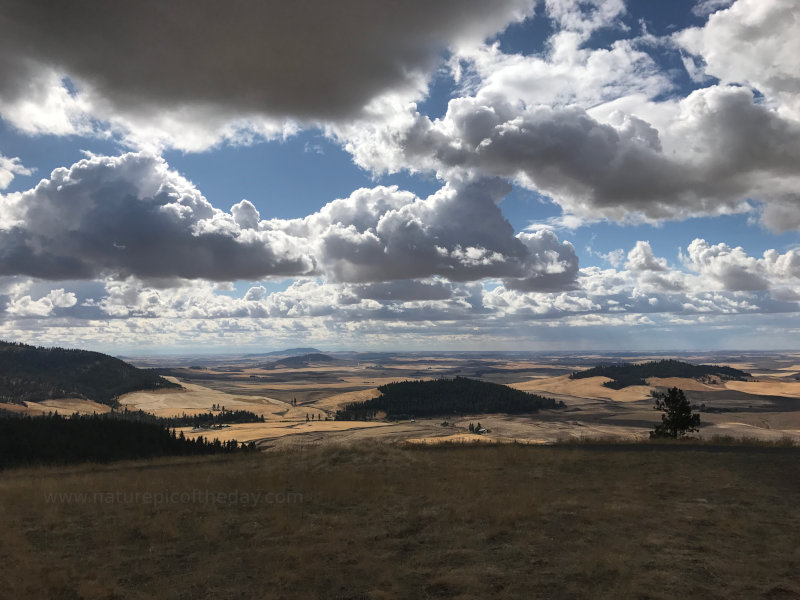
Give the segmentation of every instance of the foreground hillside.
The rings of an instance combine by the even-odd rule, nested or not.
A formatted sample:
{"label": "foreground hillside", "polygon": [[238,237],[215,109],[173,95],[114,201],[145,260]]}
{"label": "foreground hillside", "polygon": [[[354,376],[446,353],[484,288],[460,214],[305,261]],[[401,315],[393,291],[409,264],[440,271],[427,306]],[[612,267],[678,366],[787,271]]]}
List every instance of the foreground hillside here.
{"label": "foreground hillside", "polygon": [[8,598],[161,598],[178,599],[287,598],[319,599],[458,598],[734,598],[800,598],[800,560],[796,532],[800,522],[798,449],[698,448],[683,446],[559,447],[506,446],[406,449],[382,445],[347,449],[328,447],[255,456],[172,459],[75,468],[7,471],[0,483],[0,527],[5,534],[0,549],[0,588]]}
{"label": "foreground hillside", "polygon": [[139,369],[123,361],[101,353],[74,349],[46,348],[0,341],[0,402],[14,403],[35,402],[56,398],[79,398],[115,407],[118,396],[138,390],[151,390],[181,387],[150,371]]}

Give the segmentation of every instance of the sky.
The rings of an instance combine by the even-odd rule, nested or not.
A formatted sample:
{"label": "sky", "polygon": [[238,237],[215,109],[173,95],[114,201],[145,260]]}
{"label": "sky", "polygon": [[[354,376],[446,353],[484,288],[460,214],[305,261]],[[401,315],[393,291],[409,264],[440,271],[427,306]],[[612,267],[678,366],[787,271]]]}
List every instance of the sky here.
{"label": "sky", "polygon": [[269,2],[197,0],[53,3],[46,0],[0,0],[0,339],[128,354],[221,353],[311,345],[328,350],[800,350],[800,4],[795,0],[437,0],[364,0]]}

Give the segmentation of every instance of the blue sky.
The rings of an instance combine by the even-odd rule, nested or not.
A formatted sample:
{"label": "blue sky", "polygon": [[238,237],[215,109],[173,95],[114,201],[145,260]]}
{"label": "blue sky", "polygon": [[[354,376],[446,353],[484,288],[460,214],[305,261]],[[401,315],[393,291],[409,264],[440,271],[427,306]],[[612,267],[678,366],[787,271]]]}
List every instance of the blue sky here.
{"label": "blue sky", "polygon": [[326,348],[477,349],[636,349],[795,348],[800,292],[800,107],[796,31],[800,10],[792,0],[627,0],[504,0],[491,7],[479,1],[384,3],[343,2],[335,12],[321,1],[316,12],[283,11],[279,20],[267,5],[212,18],[213,3],[201,1],[190,15],[179,2],[160,13],[153,2],[116,6],[116,16],[63,12],[42,1],[13,3],[0,38],[0,294],[0,338],[131,353],[225,351],[311,344]]}

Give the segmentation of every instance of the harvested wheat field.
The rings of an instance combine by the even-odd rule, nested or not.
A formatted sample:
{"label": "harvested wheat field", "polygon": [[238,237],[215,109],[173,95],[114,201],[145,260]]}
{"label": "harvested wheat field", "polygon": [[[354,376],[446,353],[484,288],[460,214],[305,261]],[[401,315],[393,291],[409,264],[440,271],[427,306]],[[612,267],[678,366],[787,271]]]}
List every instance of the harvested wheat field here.
{"label": "harvested wheat field", "polygon": [[108,412],[112,409],[107,405],[87,400],[76,398],[64,398],[58,399],[45,400],[37,402],[26,402],[22,404],[16,404],[0,403],[0,410],[6,410],[33,416],[57,412],[62,415],[104,413]]}
{"label": "harvested wheat field", "polygon": [[544,393],[589,398],[600,398],[612,400],[616,402],[628,402],[642,400],[648,398],[650,390],[649,386],[631,386],[618,390],[612,389],[602,385],[612,379],[602,376],[571,380],[567,374],[559,377],[533,379],[528,381],[509,384],[510,386],[520,390],[537,393]]}
{"label": "harvested wheat field", "polygon": [[791,382],[768,380],[755,382],[745,381],[729,381],[724,385],[727,389],[745,392],[749,394],[773,396],[781,396],[789,398],[797,398],[800,409],[800,382]]}
{"label": "harvested wheat field", "polygon": [[[265,410],[289,408],[283,403],[269,398],[252,396],[244,397],[239,397],[214,390],[204,386],[185,382],[178,382],[185,388],[181,390],[139,391],[123,395],[119,400],[120,405],[131,410],[142,410],[161,416],[175,416],[184,413],[189,414],[211,410],[212,404],[219,404],[233,410],[248,410],[259,413]],[[168,378],[177,383],[174,378]]]}
{"label": "harvested wheat field", "polygon": [[390,423],[375,421],[370,422],[354,421],[311,421],[307,422],[305,420],[298,422],[273,422],[233,424],[220,429],[203,429],[195,430],[189,427],[176,428],[178,432],[182,432],[185,437],[192,438],[199,436],[213,440],[218,439],[222,442],[233,440],[240,442],[246,442],[273,439],[289,435],[301,435],[315,433],[329,433],[383,427],[392,427]]}
{"label": "harvested wheat field", "polygon": [[301,599],[537,598],[764,599],[800,597],[800,551],[796,533],[800,524],[798,448],[699,447],[671,444],[655,449],[650,445],[545,447],[526,445],[395,446],[363,444],[358,447],[293,448],[268,455],[159,460],[66,468],[19,469],[5,472],[0,483],[0,525],[2,531],[0,587],[7,598],[170,599],[296,598]]}
{"label": "harvested wheat field", "polygon": [[352,402],[362,402],[378,396],[380,393],[377,388],[368,388],[370,389],[359,390],[348,392],[334,394],[314,403],[314,407],[334,411],[343,405]]}
{"label": "harvested wheat field", "polygon": [[29,408],[33,404],[45,411],[51,411],[66,415],[75,413],[82,414],[105,413],[112,409],[107,405],[101,404],[89,400],[75,399],[66,398],[68,399],[58,399],[46,400],[34,403],[28,403]]}
{"label": "harvested wheat field", "polygon": [[412,444],[433,445],[450,444],[457,443],[461,444],[484,443],[492,443],[496,440],[484,436],[472,433],[456,433],[453,434],[435,437],[431,437],[409,438],[405,443]]}

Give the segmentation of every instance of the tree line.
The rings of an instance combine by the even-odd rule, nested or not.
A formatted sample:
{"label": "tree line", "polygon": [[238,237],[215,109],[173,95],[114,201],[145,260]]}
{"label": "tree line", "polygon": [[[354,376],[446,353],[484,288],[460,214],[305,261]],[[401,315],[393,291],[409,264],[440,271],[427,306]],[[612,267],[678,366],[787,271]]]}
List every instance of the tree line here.
{"label": "tree line", "polygon": [[646,385],[646,379],[654,377],[659,378],[698,378],[710,376],[716,376],[723,380],[736,380],[743,381],[752,377],[749,373],[728,366],[706,365],[696,365],[672,359],[635,364],[626,363],[602,364],[586,370],[572,373],[569,379],[579,379],[600,376],[612,379],[602,385],[612,389],[621,389],[625,387],[636,385]]}
{"label": "tree line", "polygon": [[161,417],[142,410],[132,411],[126,408],[124,410],[111,413],[115,418],[126,420],[152,423],[156,423],[164,427],[172,428],[179,427],[212,428],[227,424],[254,423],[265,422],[265,417],[246,410],[228,410],[223,407],[219,412],[207,412],[190,415],[184,413],[179,416],[169,417]]}
{"label": "tree line", "polygon": [[234,440],[223,442],[200,436],[194,439],[189,439],[158,422],[121,418],[115,413],[63,416],[52,414],[44,416],[23,416],[6,411],[0,411],[0,468],[32,464],[62,464],[91,461],[98,462],[166,456],[188,456],[256,450],[255,443],[241,444]]}
{"label": "tree line", "polygon": [[366,401],[349,403],[336,412],[335,420],[374,420],[379,413],[385,413],[388,419],[453,415],[500,413],[514,414],[535,412],[541,409],[556,408],[564,405],[552,399],[514,389],[504,385],[461,377],[423,381],[419,380],[396,382],[377,387],[381,395]]}

